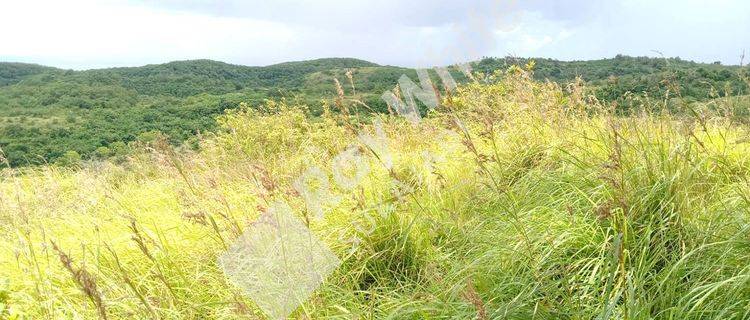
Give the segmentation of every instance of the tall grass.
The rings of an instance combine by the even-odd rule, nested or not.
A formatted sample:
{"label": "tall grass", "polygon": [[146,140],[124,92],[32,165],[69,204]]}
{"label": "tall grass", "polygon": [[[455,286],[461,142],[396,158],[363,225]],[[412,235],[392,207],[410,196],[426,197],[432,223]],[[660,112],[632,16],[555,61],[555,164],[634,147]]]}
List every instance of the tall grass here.
{"label": "tall grass", "polygon": [[[346,112],[326,112],[322,118],[307,118],[305,107],[270,102],[261,108],[242,107],[221,117],[222,130],[204,137],[200,152],[177,150],[157,140],[122,165],[99,163],[75,170],[53,167],[3,171],[0,186],[0,278],[0,319],[81,318],[233,319],[264,318],[250,297],[227,281],[217,265],[217,258],[273,201],[285,200],[344,263],[293,316],[297,318],[432,319],[453,318],[508,319],[750,319],[750,170],[748,128],[732,114],[713,114],[710,107],[683,117],[661,112],[657,101],[625,118],[588,96],[581,83],[566,87],[532,81],[527,68],[514,67],[502,74],[477,76],[487,81],[465,85],[445,97],[442,105],[416,125],[392,115],[377,116],[394,164],[389,170],[375,154],[369,158],[371,170],[359,186],[350,190],[331,185],[342,200],[326,207],[322,220],[310,219],[304,202],[293,186],[295,179],[312,165],[329,174],[335,156],[357,140],[358,132],[376,134],[372,121],[348,113],[358,102],[347,99],[342,85],[335,107]],[[713,110],[741,110],[735,104]],[[739,100],[725,99],[714,103],[734,103]]]}

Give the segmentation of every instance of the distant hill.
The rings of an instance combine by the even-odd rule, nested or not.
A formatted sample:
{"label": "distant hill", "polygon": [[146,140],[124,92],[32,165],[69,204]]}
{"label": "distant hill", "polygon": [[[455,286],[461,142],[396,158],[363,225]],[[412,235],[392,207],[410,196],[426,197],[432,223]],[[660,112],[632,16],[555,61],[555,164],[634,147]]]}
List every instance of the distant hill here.
{"label": "distant hill", "polygon": [[[266,99],[284,99],[309,105],[313,113],[320,112],[320,101],[337,95],[332,78],[337,77],[351,95],[345,71],[352,68],[358,98],[365,101],[378,111],[386,111],[385,106],[379,98],[383,91],[393,88],[401,75],[405,74],[416,80],[416,71],[406,68],[386,66],[352,58],[331,58],[283,63],[261,67],[243,66],[208,60],[178,61],[139,67],[115,68],[75,71],[22,63],[0,63],[0,146],[13,166],[51,162],[69,151],[75,151],[85,157],[106,156],[123,145],[158,131],[168,135],[175,144],[192,138],[196,132],[215,129],[215,116],[244,102],[258,106]],[[545,59],[536,59],[535,77],[565,83],[580,76],[594,87],[596,95],[603,100],[627,104],[622,99],[627,91],[664,96],[669,82],[678,83],[683,97],[699,101],[727,94],[747,94],[746,83],[739,77],[740,67],[696,63],[675,59],[637,58],[619,56],[613,59],[567,62]],[[529,59],[501,58],[488,58],[474,63],[474,70],[489,73],[516,64],[525,64]],[[459,82],[467,80],[456,71],[455,76]]]}
{"label": "distant hill", "polygon": [[0,62],[0,87],[8,85],[16,84],[24,78],[33,75],[58,70],[54,68],[33,64],[5,62]]}
{"label": "distant hill", "polygon": [[[748,77],[748,67],[726,66],[717,63],[709,64],[683,60],[679,58],[668,58],[632,57],[619,55],[614,58],[588,61],[561,61],[550,59],[535,59],[534,77],[538,79],[564,83],[572,81],[579,77],[595,90],[596,97],[604,101],[617,102],[627,108],[626,93],[646,94],[653,98],[664,99],[669,90],[670,97],[679,97],[692,101],[703,101],[728,95],[748,94],[748,82],[740,76]],[[516,58],[487,58],[474,63],[474,70],[488,72],[514,65],[524,65],[533,59]]]}
{"label": "distant hill", "polygon": [[[64,70],[36,65],[15,63],[0,63],[0,146],[13,166],[52,162],[71,149],[86,157],[93,156],[98,147],[110,147],[113,143],[134,141],[141,135],[157,131],[167,134],[175,144],[185,141],[199,131],[212,130],[215,126],[215,117],[228,109],[237,107],[240,102],[257,105],[268,99],[286,99],[319,107],[320,100],[336,96],[333,77],[338,76],[343,83],[345,70],[353,68],[357,70],[357,85],[361,83],[363,92],[380,92],[393,87],[399,76],[405,73],[414,76],[414,70],[379,65],[362,60],[346,58],[331,58],[306,61],[284,63],[262,67],[243,66],[208,60],[177,61],[168,63],[138,67],[100,69],[81,71]],[[364,94],[362,98],[377,102],[378,94]]]}

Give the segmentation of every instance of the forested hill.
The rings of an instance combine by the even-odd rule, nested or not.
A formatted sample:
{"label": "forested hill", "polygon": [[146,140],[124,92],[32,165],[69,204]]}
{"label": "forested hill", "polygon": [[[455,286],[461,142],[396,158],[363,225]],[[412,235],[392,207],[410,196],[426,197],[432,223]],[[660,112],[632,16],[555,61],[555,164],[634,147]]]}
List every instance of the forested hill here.
{"label": "forested hill", "polygon": [[34,64],[20,63],[0,62],[0,86],[4,86],[18,83],[23,79],[29,76],[46,72],[59,71],[59,69]]}
{"label": "forested hill", "polygon": [[[561,61],[549,59],[535,59],[534,76],[541,81],[547,79],[560,83],[570,82],[578,76],[594,89],[597,97],[605,101],[627,103],[624,99],[628,92],[635,94],[647,94],[653,98],[664,99],[668,89],[671,97],[680,97],[689,101],[702,101],[727,95],[747,94],[748,88],[747,78],[749,69],[738,66],[725,66],[717,62],[710,64],[700,63],[674,58],[631,57],[619,55],[611,59],[583,61]],[[489,72],[511,65],[524,65],[533,59],[507,58],[496,59],[488,58],[473,64],[476,71]]]}
{"label": "forested hill", "polygon": [[158,131],[168,135],[175,144],[185,141],[199,131],[212,130],[215,125],[215,117],[230,108],[235,108],[242,101],[254,106],[266,100],[283,98],[318,106],[320,99],[335,96],[333,77],[338,76],[343,82],[345,70],[351,68],[358,70],[357,81],[362,83],[362,91],[376,92],[392,88],[400,74],[414,74],[409,69],[387,67],[356,59],[335,58],[285,63],[263,67],[248,67],[207,60],[177,61],[164,64],[127,68],[116,68],[79,71],[65,70],[18,63],[0,63],[0,147],[12,165],[40,164],[53,161],[72,149],[84,157],[105,156],[125,149],[125,144]]}
{"label": "forested hill", "polygon": [[[350,94],[345,72],[351,68],[358,97],[379,110],[385,110],[379,98],[383,91],[393,88],[403,73],[417,80],[414,70],[347,58],[329,58],[316,60],[284,63],[262,67],[243,66],[208,60],[181,61],[138,67],[74,71],[21,63],[0,63],[0,144],[5,156],[13,166],[52,162],[64,156],[107,157],[125,152],[130,142],[151,137],[157,132],[165,133],[175,143],[181,143],[191,138],[196,132],[215,129],[215,116],[243,102],[256,106],[267,99],[281,99],[308,104],[314,112],[319,111],[320,99],[330,99],[336,95],[333,77],[338,78]],[[595,88],[597,96],[606,101],[618,101],[628,91],[663,96],[669,82],[679,84],[684,99],[703,100],[727,94],[746,94],[747,88],[740,75],[740,67],[693,63],[677,59],[635,58],[619,56],[613,59],[590,61],[566,62],[536,58],[535,77],[566,83],[580,76]],[[474,70],[489,73],[516,64],[525,64],[527,59],[489,58],[474,63]],[[457,81],[466,80],[456,73]]]}

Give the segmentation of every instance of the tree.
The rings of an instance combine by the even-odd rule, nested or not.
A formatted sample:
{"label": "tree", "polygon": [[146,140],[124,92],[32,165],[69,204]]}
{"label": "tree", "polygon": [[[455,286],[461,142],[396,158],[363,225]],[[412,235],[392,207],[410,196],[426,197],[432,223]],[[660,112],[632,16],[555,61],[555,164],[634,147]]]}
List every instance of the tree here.
{"label": "tree", "polygon": [[111,156],[112,154],[112,152],[108,147],[102,146],[100,147],[99,147],[95,150],[95,154],[98,158],[103,159],[105,159]]}
{"label": "tree", "polygon": [[72,150],[65,152],[61,157],[57,159],[55,163],[61,166],[66,167],[75,167],[80,165],[82,159],[80,154],[73,150]]}

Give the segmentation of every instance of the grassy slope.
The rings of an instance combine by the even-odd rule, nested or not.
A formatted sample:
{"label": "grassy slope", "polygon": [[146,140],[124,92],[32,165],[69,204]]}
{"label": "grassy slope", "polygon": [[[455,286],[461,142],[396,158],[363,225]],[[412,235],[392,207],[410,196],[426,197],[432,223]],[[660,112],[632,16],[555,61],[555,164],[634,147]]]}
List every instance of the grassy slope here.
{"label": "grassy slope", "polygon": [[[615,117],[596,104],[582,100],[578,92],[566,93],[554,85],[531,81],[520,71],[494,85],[466,85],[448,103],[453,111],[442,109],[416,126],[387,115],[381,119],[394,166],[390,173],[368,152],[371,171],[355,190],[335,189],[342,201],[326,208],[324,219],[312,221],[311,227],[344,262],[295,314],[296,318],[349,318],[440,319],[444,318],[629,319],[746,319],[750,314],[750,237],[750,188],[746,182],[750,169],[747,127],[710,114],[697,119],[645,114],[629,118]],[[6,170],[0,187],[0,235],[7,245],[0,247],[0,279],[6,283],[0,303],[8,312],[35,318],[97,317],[96,304],[83,293],[63,266],[52,242],[73,261],[72,268],[86,270],[97,282],[92,297],[102,297],[101,308],[111,318],[199,318],[232,319],[261,317],[254,303],[226,280],[215,262],[228,243],[276,199],[288,202],[301,220],[306,208],[291,184],[306,168],[317,165],[329,176],[334,156],[356,140],[347,123],[357,123],[331,114],[312,121],[298,108],[274,105],[270,113],[245,110],[231,113],[220,120],[225,132],[205,138],[202,153],[176,153],[168,144],[155,142],[149,152],[138,153],[124,166],[105,164],[74,171],[52,167],[28,169],[21,176]],[[347,240],[356,234],[363,240],[353,253]],[[361,125],[356,131],[374,132],[372,125]]]}

